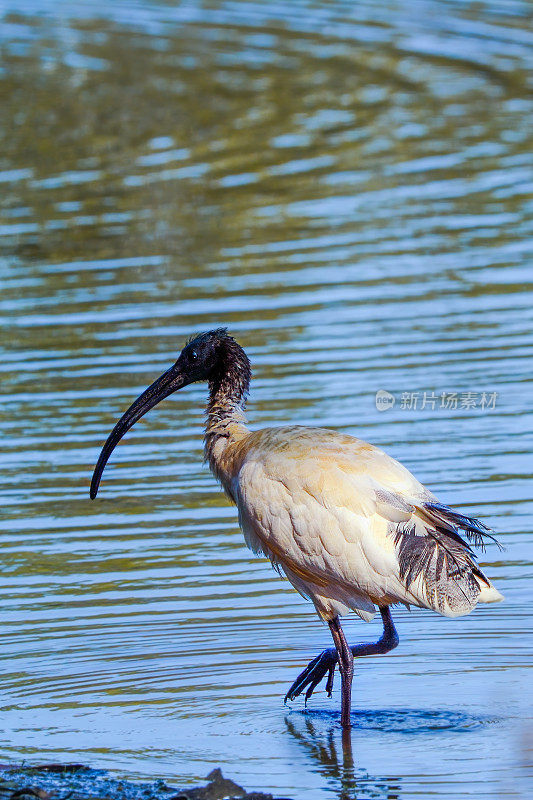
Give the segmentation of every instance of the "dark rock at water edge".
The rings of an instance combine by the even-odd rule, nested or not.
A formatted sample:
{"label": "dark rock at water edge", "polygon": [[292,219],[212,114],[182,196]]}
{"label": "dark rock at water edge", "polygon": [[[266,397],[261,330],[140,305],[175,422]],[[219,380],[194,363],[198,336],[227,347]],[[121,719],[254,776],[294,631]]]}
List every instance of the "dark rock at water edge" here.
{"label": "dark rock at water edge", "polygon": [[287,798],[274,798],[272,794],[260,792],[248,792],[232,780],[224,778],[220,768],[212,770],[206,778],[207,784],[203,786],[180,788],[169,785],[161,779],[151,782],[139,782],[117,779],[104,770],[93,769],[80,764],[67,764],[51,763],[32,765],[0,765],[0,800],[231,800],[291,800]]}

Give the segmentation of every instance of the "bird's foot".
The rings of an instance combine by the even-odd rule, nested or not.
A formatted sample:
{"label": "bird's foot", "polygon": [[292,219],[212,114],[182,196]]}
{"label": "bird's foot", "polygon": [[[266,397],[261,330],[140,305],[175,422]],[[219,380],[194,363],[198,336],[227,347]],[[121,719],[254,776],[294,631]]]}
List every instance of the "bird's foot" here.
{"label": "bird's foot", "polygon": [[335,667],[338,661],[337,653],[334,647],[323,651],[309,663],[305,669],[300,673],[288,691],[285,697],[285,703],[289,700],[293,700],[305,690],[305,704],[309,700],[316,687],[327,674],[326,691],[329,698],[332,694]]}

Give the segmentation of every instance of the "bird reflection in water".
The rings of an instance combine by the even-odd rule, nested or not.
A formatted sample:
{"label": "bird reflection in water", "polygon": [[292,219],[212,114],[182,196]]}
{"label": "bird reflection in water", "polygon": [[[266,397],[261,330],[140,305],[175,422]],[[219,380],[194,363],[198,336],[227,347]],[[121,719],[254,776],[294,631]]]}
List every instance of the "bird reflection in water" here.
{"label": "bird reflection in water", "polygon": [[370,796],[379,800],[401,800],[399,778],[371,777],[361,768],[355,768],[352,744],[352,729],[345,727],[341,729],[335,721],[328,718],[320,718],[324,725],[316,726],[309,715],[289,714],[284,718],[288,731],[311,755],[318,764],[320,772],[329,782],[338,785],[337,797],[341,800],[361,800]]}

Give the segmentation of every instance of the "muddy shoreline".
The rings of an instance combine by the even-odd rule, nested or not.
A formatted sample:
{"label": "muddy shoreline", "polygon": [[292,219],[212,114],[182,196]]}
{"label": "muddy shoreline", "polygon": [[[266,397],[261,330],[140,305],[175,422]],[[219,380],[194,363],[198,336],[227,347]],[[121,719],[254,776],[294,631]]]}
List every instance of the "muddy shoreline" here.
{"label": "muddy shoreline", "polygon": [[232,798],[243,800],[292,800],[288,798],[280,798],[264,792],[249,792],[233,781],[224,777],[221,768],[215,768],[206,777],[204,785],[179,787],[162,780],[155,780],[148,782],[119,779],[106,770],[94,769],[81,764],[40,763],[36,764],[0,764],[0,800],[228,800]]}

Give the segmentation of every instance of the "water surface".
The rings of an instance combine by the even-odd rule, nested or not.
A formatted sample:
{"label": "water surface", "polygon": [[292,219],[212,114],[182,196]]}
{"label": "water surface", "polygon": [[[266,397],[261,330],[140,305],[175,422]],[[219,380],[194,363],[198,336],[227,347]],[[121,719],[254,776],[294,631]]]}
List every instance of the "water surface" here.
{"label": "water surface", "polygon": [[[526,681],[532,502],[528,485],[531,445],[531,196],[531,6],[525,2],[235,2],[4,1],[3,8],[0,233],[2,288],[2,523],[2,760],[70,760],[132,776],[195,783],[217,765],[240,784],[299,799],[461,797],[524,798],[529,727]],[[102,442],[121,411],[173,360],[190,332],[227,324],[252,357],[255,378],[248,410],[252,426],[299,423],[329,426],[377,443],[403,462],[444,500],[482,518],[496,530],[507,550],[488,549],[481,562],[507,599],[455,621],[419,611],[396,611],[401,646],[390,655],[358,662],[354,690],[353,764],[342,747],[337,694],[284,708],[281,698],[303,664],[330,642],[311,607],[245,548],[234,513],[201,461],[203,387],[189,387],[138,424],[111,458],[97,502],[88,501],[88,482]],[[380,626],[348,619],[345,630],[353,641],[378,637]],[[374,396],[380,388],[395,395],[395,407],[379,413]]]}

